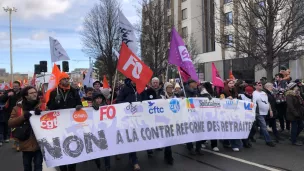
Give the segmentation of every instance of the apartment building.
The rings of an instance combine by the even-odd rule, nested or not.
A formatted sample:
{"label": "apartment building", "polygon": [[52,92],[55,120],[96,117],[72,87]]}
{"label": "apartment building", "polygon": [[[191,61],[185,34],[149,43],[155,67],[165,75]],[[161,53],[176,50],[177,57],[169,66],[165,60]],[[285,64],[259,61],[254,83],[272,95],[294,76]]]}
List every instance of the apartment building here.
{"label": "apartment building", "polygon": [[[232,70],[235,77],[240,79],[251,80],[258,80],[262,77],[266,76],[265,70],[257,68],[254,64],[255,62],[251,59],[237,58],[237,54],[229,50],[229,45],[235,37],[232,26],[237,18],[238,12],[237,5],[233,3],[233,0],[165,0],[168,10],[168,17],[178,31],[183,37],[187,37],[187,35],[191,35],[195,38],[198,52],[198,56],[196,59],[197,66],[197,71],[200,78],[211,82],[211,63],[214,62],[222,78],[226,79],[229,78],[229,71]],[[280,63],[279,66],[274,69],[274,74],[279,72],[279,68],[283,66],[291,69],[291,76],[294,78],[303,78],[302,69],[304,69],[304,59],[298,59],[290,62]],[[217,35],[221,35],[221,38],[225,40],[225,43],[220,44],[216,42]],[[224,15],[220,16],[219,11],[223,11]],[[219,22],[220,17],[223,22]]]}

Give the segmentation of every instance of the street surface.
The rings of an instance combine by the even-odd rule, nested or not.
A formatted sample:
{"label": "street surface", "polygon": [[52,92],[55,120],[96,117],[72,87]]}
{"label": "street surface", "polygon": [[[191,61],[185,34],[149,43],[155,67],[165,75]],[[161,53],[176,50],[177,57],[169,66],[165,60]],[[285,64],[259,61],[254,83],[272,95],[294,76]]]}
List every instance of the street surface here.
{"label": "street surface", "polygon": [[[216,153],[209,150],[210,148],[208,144],[203,156],[193,156],[189,155],[185,146],[185,145],[173,146],[173,155],[175,162],[173,166],[167,165],[163,159],[163,151],[155,151],[153,158],[148,158],[146,152],[139,152],[138,155],[140,165],[143,171],[266,171],[304,171],[304,146],[300,147],[292,146],[287,137],[285,137],[285,140],[281,142],[274,148],[266,146],[264,141],[262,139],[258,139],[256,143],[253,143],[253,148],[249,149],[244,149],[240,152],[234,152],[230,149],[223,149],[221,145],[219,145],[220,153]],[[4,144],[4,146],[0,148],[0,171],[22,171],[22,152],[18,153],[11,149],[11,144]],[[121,160],[115,160],[114,156],[111,159],[112,171],[132,171],[127,155],[121,155]],[[77,164],[77,171],[97,171],[95,163],[90,161],[79,164]],[[55,168],[44,168],[43,171],[55,171]],[[102,161],[102,167],[103,165],[103,159]]]}

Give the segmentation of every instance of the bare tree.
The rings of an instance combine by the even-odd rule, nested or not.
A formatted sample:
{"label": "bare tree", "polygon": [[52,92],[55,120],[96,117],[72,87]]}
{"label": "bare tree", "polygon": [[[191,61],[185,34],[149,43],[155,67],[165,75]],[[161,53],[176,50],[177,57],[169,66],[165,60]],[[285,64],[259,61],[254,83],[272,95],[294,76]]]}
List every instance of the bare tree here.
{"label": "bare tree", "polygon": [[140,30],[141,34],[141,55],[143,60],[151,69],[154,73],[154,76],[160,76],[166,72],[168,57],[168,53],[169,31],[168,33],[169,25],[169,20],[167,16],[167,9],[164,3],[164,1],[160,0],[152,1],[146,0],[142,0],[141,5],[142,9],[138,12],[142,17],[142,25]]}
{"label": "bare tree", "polygon": [[100,3],[95,5],[87,15],[84,20],[83,25],[84,30],[80,33],[82,38],[83,50],[87,55],[96,59],[94,67],[98,70],[99,78],[103,77],[99,74],[104,74],[108,75],[110,83],[113,83],[113,79],[116,71],[117,59],[113,52],[112,48],[119,49],[120,43],[121,42],[119,26],[118,15],[119,3],[115,0],[100,0]]}
{"label": "bare tree", "polygon": [[250,57],[258,67],[263,67],[266,71],[268,81],[272,80],[273,76],[273,68],[279,65],[279,63],[287,62],[302,57],[304,45],[303,39],[304,29],[304,0],[234,0],[233,3],[233,18],[230,18],[229,15],[225,14],[224,5],[219,5],[216,13],[216,21],[219,21],[219,27],[216,28],[216,41],[229,50],[235,52],[235,58]]}

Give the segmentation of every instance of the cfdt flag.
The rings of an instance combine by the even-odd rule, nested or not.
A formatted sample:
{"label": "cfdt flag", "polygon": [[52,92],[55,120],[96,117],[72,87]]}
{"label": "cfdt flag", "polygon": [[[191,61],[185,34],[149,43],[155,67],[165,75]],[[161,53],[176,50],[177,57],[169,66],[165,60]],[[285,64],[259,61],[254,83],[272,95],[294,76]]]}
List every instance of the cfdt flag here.
{"label": "cfdt flag", "polygon": [[124,42],[131,50],[134,54],[136,54],[138,49],[137,39],[135,35],[135,30],[133,26],[119,9],[119,26],[122,38],[122,42]]}
{"label": "cfdt flag", "polygon": [[122,48],[121,46],[120,54],[117,66],[117,70],[119,71],[128,78],[130,78],[135,84],[136,82],[136,87],[137,91],[139,94],[144,91],[144,90],[151,79],[153,74],[152,70],[147,66],[130,50],[125,43],[122,43]]}
{"label": "cfdt flag", "polygon": [[68,55],[65,50],[62,46],[59,41],[51,37],[49,37],[50,45],[51,61],[54,62],[66,60],[70,60],[70,57],[69,59]]}
{"label": "cfdt flag", "polygon": [[[185,45],[183,40],[177,32],[173,26],[171,33],[171,38],[169,56],[169,63],[178,66],[184,71],[194,80],[198,82],[199,82],[198,76],[197,76],[195,68],[192,62],[191,56],[190,55]],[[184,82],[188,80],[183,80]]]}

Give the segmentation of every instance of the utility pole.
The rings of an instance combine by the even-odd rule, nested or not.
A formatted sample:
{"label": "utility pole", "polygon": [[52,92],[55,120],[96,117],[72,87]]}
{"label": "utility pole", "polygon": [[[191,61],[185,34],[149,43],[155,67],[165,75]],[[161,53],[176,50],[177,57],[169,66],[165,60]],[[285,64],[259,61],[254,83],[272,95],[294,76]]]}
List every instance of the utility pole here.
{"label": "utility pole", "polygon": [[10,30],[10,61],[11,77],[11,82],[15,81],[14,80],[13,67],[12,47],[12,12],[17,12],[17,10],[14,6],[13,8],[7,7],[5,8],[4,6],[3,8],[5,12],[9,12],[9,16]]}

